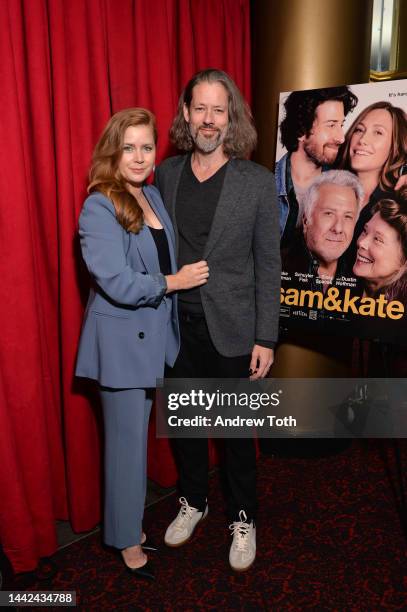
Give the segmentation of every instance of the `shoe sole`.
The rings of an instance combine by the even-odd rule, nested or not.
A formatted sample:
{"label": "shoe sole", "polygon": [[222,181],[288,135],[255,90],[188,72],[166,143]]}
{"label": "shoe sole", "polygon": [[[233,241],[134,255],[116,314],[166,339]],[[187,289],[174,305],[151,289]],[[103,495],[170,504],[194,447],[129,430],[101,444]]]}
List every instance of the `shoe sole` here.
{"label": "shoe sole", "polygon": [[177,548],[185,544],[191,540],[198,527],[202,522],[206,520],[208,513],[207,515],[202,517],[198,522],[195,527],[190,536],[181,542],[175,544],[169,543],[164,539],[164,542],[168,547],[173,548]]}
{"label": "shoe sole", "polygon": [[253,561],[247,566],[243,568],[237,568],[235,567],[230,564],[230,566],[233,571],[241,573],[246,571],[250,569],[254,563],[255,561],[255,559],[253,559]]}

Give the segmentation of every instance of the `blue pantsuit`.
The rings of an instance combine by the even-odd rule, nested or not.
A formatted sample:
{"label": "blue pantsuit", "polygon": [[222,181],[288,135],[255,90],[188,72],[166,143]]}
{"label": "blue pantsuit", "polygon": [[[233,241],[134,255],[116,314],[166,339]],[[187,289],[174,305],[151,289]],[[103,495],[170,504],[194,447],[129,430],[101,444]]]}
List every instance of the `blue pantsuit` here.
{"label": "blue pantsuit", "polygon": [[120,390],[101,388],[100,393],[102,402],[105,430],[105,500],[104,523],[104,539],[107,544],[121,549],[130,546],[139,544],[141,540],[141,528],[146,491],[146,470],[148,425],[152,402],[152,394],[147,394],[145,389],[126,389]]}
{"label": "blue pantsuit", "polygon": [[[117,221],[113,203],[101,193],[94,192],[86,200],[79,219],[79,230],[83,257],[94,282],[90,292],[80,339],[76,369],[76,375],[93,379],[99,383],[105,423],[105,540],[108,545],[124,548],[140,543],[146,488],[146,461],[148,421],[152,403],[152,394],[158,380],[163,378],[165,364],[173,366],[179,350],[179,330],[175,295],[166,296],[166,280],[161,272],[155,241],[145,224],[138,233],[127,232]],[[144,186],[143,192],[161,223],[167,239],[172,273],[176,273],[175,240],[172,226],[157,189],[152,186]]]}

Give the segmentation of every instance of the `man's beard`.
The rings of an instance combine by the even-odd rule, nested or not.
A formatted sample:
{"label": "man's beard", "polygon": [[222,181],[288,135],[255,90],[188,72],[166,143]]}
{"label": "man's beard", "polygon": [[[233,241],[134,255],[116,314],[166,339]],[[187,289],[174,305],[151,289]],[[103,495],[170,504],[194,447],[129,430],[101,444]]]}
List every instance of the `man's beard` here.
{"label": "man's beard", "polygon": [[195,145],[198,150],[204,153],[210,153],[217,149],[224,141],[226,134],[226,130],[224,131],[220,130],[216,128],[218,131],[216,137],[207,138],[200,133],[199,127],[195,132],[190,124],[190,133],[193,141]]}
{"label": "man's beard", "polygon": [[306,154],[313,162],[316,166],[320,167],[325,164],[329,165],[333,165],[336,159],[339,150],[339,146],[336,150],[336,153],[332,148],[332,156],[327,156],[324,152],[324,146],[322,152],[318,152],[315,146],[305,141],[304,144],[304,150]]}

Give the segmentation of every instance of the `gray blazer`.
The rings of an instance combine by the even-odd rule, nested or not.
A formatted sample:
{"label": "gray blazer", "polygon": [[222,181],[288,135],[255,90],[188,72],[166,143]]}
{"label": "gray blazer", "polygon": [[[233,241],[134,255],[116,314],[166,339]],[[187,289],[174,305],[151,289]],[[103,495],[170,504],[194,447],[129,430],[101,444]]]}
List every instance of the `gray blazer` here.
{"label": "gray blazer", "polygon": [[[281,273],[278,211],[274,175],[265,168],[248,160],[232,159],[228,164],[223,186],[204,253],[202,258],[208,261],[210,275],[208,283],[201,287],[202,302],[211,339],[220,354],[230,357],[251,353],[255,340],[277,341],[280,299],[280,277]],[[177,249],[178,241],[176,219],[176,199],[179,181],[185,163],[189,156],[183,155],[167,159],[156,169],[155,180],[174,225]]]}
{"label": "gray blazer", "polygon": [[[97,380],[101,385],[114,388],[137,388],[156,387],[156,378],[163,378],[164,362],[172,366],[179,351],[179,333],[175,295],[165,296],[166,282],[160,271],[158,256],[153,237],[145,225],[138,234],[128,232],[117,222],[113,203],[101,193],[95,192],[86,199],[79,220],[79,231],[83,257],[95,284],[90,293],[82,329],[77,360],[76,375]],[[143,191],[164,228],[169,246],[172,272],[176,273],[175,238],[171,222],[156,188],[152,186],[145,186]]]}

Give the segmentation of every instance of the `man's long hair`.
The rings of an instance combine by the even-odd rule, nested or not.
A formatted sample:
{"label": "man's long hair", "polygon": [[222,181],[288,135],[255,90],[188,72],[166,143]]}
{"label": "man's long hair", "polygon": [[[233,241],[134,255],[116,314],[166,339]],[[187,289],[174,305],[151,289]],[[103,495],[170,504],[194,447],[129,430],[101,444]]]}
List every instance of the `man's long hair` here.
{"label": "man's long hair", "polygon": [[136,199],[127,189],[126,183],[120,173],[118,167],[123,151],[124,135],[127,128],[134,126],[151,126],[155,144],[157,140],[157,133],[155,117],[149,110],[137,107],[122,110],[113,115],[107,124],[94,150],[89,176],[88,192],[100,191],[114,203],[117,221],[129,232],[138,233],[142,228],[144,221],[143,212]]}
{"label": "man's long hair", "polygon": [[228,106],[229,122],[226,135],[223,144],[223,150],[227,156],[239,158],[248,158],[257,145],[257,133],[253,123],[252,115],[249,107],[236,85],[229,75],[218,69],[206,69],[195,74],[187,84],[179,99],[177,114],[173,122],[170,132],[171,139],[177,148],[183,151],[191,151],[195,147],[190,131],[189,126],[184,117],[184,104],[189,110],[192,99],[194,87],[202,82],[222,84],[228,95]]}
{"label": "man's long hair", "polygon": [[316,114],[317,107],[327,101],[337,101],[343,103],[345,116],[354,109],[357,104],[358,100],[357,96],[346,86],[335,87],[292,92],[284,102],[285,116],[280,125],[281,142],[288,152],[295,152],[298,148],[298,140],[303,136],[309,136]]}

